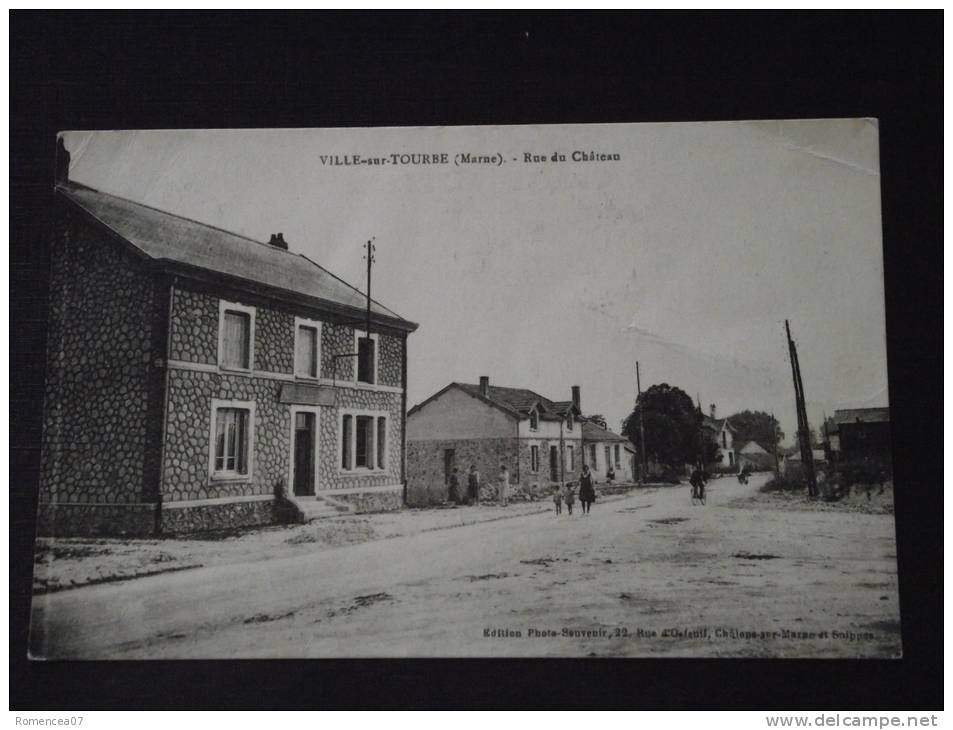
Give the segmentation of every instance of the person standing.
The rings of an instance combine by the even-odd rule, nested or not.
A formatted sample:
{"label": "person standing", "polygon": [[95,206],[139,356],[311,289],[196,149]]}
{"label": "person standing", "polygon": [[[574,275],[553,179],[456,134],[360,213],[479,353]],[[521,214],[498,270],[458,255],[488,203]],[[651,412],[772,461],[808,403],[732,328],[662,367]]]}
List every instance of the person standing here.
{"label": "person standing", "polygon": [[568,516],[572,516],[575,497],[572,484],[570,483],[566,483],[564,491],[564,501],[567,507]]}
{"label": "person standing", "polygon": [[479,505],[480,501],[480,475],[474,463],[470,465],[468,476],[468,491],[467,500],[469,504]]}
{"label": "person standing", "polygon": [[561,514],[562,510],[562,501],[563,499],[562,488],[557,486],[553,494],[553,500],[555,507],[555,513],[557,516]]}
{"label": "person standing", "polygon": [[505,464],[501,464],[500,467],[498,492],[500,505],[504,507],[508,505],[509,472]]}
{"label": "person standing", "polygon": [[582,506],[583,514],[590,514],[591,505],[595,500],[595,495],[592,475],[588,464],[584,464],[580,478],[579,499]]}

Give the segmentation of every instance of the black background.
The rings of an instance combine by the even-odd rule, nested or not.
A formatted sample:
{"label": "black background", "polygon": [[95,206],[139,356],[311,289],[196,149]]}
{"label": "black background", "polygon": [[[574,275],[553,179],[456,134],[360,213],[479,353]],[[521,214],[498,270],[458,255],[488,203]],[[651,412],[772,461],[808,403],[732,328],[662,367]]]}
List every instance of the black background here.
{"label": "black background", "polygon": [[[11,12],[11,264],[10,687],[12,709],[321,708],[778,708],[904,709],[942,707],[941,398],[942,255],[941,240],[942,13],[550,14],[400,14],[120,13]],[[55,132],[72,129],[360,126],[666,121],[864,116],[880,119],[889,377],[892,412],[904,659],[896,661],[612,660],[457,661],[29,662],[26,655],[44,360],[47,257]]]}

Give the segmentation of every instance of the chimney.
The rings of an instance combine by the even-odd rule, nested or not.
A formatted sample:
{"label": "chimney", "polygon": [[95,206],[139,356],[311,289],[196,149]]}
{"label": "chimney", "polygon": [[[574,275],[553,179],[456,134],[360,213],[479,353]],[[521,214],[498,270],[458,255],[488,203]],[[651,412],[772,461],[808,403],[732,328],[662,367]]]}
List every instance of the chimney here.
{"label": "chimney", "polygon": [[489,380],[489,376],[480,376],[479,381],[479,388],[480,392],[484,397],[488,397]]}
{"label": "chimney", "polygon": [[576,410],[581,413],[581,391],[580,386],[576,385],[571,386],[572,398],[572,403]]}
{"label": "chimney", "polygon": [[283,233],[280,232],[276,234],[272,234],[270,239],[268,243],[273,246],[287,251],[288,247],[287,242],[283,238]]}
{"label": "chimney", "polygon": [[710,404],[710,415],[713,420],[716,419],[716,405],[714,404]]}
{"label": "chimney", "polygon": [[68,182],[69,177],[70,157],[70,152],[66,149],[63,137],[58,137],[55,159],[55,183],[62,183]]}

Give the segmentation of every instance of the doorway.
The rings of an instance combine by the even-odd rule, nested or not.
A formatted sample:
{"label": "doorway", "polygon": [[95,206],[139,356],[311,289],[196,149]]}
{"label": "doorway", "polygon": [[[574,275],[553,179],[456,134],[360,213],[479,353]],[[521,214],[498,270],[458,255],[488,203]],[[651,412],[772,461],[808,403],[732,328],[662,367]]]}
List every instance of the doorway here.
{"label": "doorway", "polygon": [[558,448],[558,447],[552,444],[550,447],[550,480],[555,482],[559,480]]}
{"label": "doorway", "polygon": [[313,496],[315,492],[315,457],[316,413],[304,411],[297,411],[293,413],[294,421],[293,460],[293,492],[295,496]]}
{"label": "doorway", "polygon": [[444,449],[444,484],[448,486],[455,464],[455,449]]}

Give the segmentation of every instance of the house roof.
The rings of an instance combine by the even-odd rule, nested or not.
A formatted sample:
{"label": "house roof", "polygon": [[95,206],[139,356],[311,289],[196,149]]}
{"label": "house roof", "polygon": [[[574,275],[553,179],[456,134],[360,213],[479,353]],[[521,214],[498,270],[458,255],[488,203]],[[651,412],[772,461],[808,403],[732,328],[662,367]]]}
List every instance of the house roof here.
{"label": "house roof", "polygon": [[834,414],[834,419],[836,424],[850,424],[859,421],[863,423],[870,423],[889,422],[889,408],[885,407],[879,407],[877,408],[864,408],[836,410]]}
{"label": "house roof", "polygon": [[584,442],[608,442],[625,443],[631,445],[629,441],[626,437],[622,436],[589,421],[584,421],[582,425],[582,437]]}
{"label": "house roof", "polygon": [[735,450],[738,453],[749,455],[756,454],[769,454],[768,450],[764,448],[761,444],[756,441],[750,441],[743,444],[739,449],[736,445]]}
{"label": "house roof", "polygon": [[715,419],[703,414],[702,427],[711,429],[718,433],[720,433],[726,426],[729,430],[733,430],[731,426],[728,418]]}
{"label": "house roof", "polygon": [[547,420],[561,420],[572,408],[572,401],[554,402],[529,389],[496,386],[492,385],[488,386],[487,395],[483,395],[479,385],[453,382],[447,386],[409,410],[408,415],[416,412],[451,388],[459,389],[518,418],[527,417],[535,405],[537,407],[540,419]]}
{"label": "house roof", "polygon": [[[147,259],[185,271],[201,270],[266,287],[269,291],[290,293],[304,298],[313,306],[331,305],[332,309],[355,315],[366,313],[367,299],[365,295],[305,256],[180,216],[70,182],[56,185],[56,192],[98,223],[126,242]],[[388,308],[372,300],[371,313],[373,321],[407,331],[415,330],[417,325],[404,319]]]}

